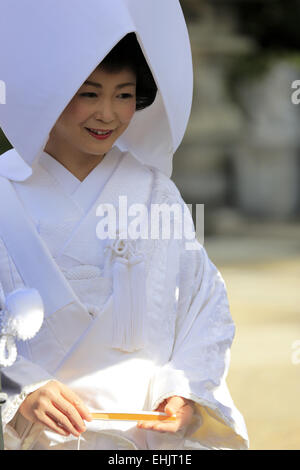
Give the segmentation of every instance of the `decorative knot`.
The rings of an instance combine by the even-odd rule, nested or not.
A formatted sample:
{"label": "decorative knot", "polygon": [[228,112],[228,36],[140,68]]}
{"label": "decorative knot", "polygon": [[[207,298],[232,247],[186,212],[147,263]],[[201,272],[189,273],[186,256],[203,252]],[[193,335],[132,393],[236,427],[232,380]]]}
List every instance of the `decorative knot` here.
{"label": "decorative knot", "polygon": [[109,241],[105,249],[106,253],[109,249],[112,256],[119,260],[118,261],[132,265],[136,264],[145,260],[145,256],[142,252],[137,250],[136,245],[136,240],[125,238],[121,238],[121,234],[117,231],[117,238]]}
{"label": "decorative knot", "polygon": [[109,254],[106,259],[105,271],[108,275],[112,263],[113,301],[113,329],[112,348],[119,349],[128,352],[140,349],[144,346],[145,334],[144,322],[146,313],[146,285],[145,258],[142,252],[137,251],[136,240],[121,237],[121,233],[117,232],[117,238],[109,241],[105,249]]}

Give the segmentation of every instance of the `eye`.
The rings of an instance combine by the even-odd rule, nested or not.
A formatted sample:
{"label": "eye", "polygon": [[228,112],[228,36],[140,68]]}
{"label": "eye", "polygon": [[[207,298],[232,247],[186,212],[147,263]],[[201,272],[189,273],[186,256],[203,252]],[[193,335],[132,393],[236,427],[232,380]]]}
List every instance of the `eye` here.
{"label": "eye", "polygon": [[123,93],[117,96],[120,98],[123,99],[129,99],[134,97],[134,95],[129,93]]}
{"label": "eye", "polygon": [[85,97],[91,97],[89,98],[97,97],[97,94],[93,92],[84,92],[86,93],[81,93],[80,96]]}

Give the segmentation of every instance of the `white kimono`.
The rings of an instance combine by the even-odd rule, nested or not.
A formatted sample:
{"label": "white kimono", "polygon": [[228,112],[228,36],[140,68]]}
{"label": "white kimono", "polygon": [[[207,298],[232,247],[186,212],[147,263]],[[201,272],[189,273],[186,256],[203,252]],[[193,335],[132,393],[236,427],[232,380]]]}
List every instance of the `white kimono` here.
{"label": "white kimono", "polygon": [[[202,247],[192,251],[186,249],[184,239],[100,240],[97,234],[98,218],[97,209],[102,203],[118,207],[119,195],[128,197],[128,208],[132,204],[185,204],[171,179],[172,158],[184,135],[190,114],[193,91],[193,68],[188,34],[179,0],[85,0],[71,0],[53,0],[36,1],[2,0],[0,21],[0,43],[5,43],[5,48],[0,48],[1,79],[6,83],[6,104],[0,107],[0,125],[15,149],[0,157],[0,176],[10,181],[24,209],[19,215],[24,218],[24,228],[8,207],[5,223],[13,224],[20,240],[0,239],[0,281],[5,295],[22,286],[38,288],[45,306],[45,318],[40,332],[32,339],[18,344],[18,359],[12,366],[3,369],[3,385],[9,393],[9,399],[3,409],[6,447],[24,449],[75,449],[78,441],[73,437],[64,438],[36,424],[27,423],[17,411],[27,394],[53,379],[61,381],[77,393],[91,411],[105,410],[116,411],[154,410],[165,398],[178,395],[195,401],[196,412],[192,424],[175,434],[162,434],[137,428],[135,423],[109,421],[87,422],[87,430],[81,437],[81,449],[136,449],[247,448],[247,434],[243,418],[233,404],[225,383],[229,362],[229,350],[234,334],[234,327],[229,311],[224,282]],[[43,151],[54,123],[82,84],[119,40],[134,31],[158,87],[157,97],[150,107],[136,113],[128,128],[104,159],[81,183],[62,166]],[[39,234],[38,242],[27,243],[27,234]],[[22,266],[15,262],[15,250],[23,261]],[[44,269],[42,258],[47,260],[49,271]]]}
{"label": "white kimono", "polygon": [[[234,327],[229,311],[224,283],[217,270],[208,259],[204,249],[192,251],[186,250],[183,240],[128,240],[145,255],[147,277],[145,306],[145,344],[137,350],[125,351],[111,346],[114,332],[112,299],[113,295],[112,264],[106,262],[109,250],[104,250],[105,243],[96,237],[96,227],[99,220],[95,210],[101,202],[116,204],[118,195],[127,195],[128,200],[145,204],[179,203],[184,204],[175,185],[159,171],[141,164],[131,155],[114,147],[97,167],[81,183],[59,163],[46,153],[42,153],[31,177],[25,181],[13,183],[19,197],[58,266],[86,309],[86,318],[76,327],[76,315],[63,316],[59,310],[47,317],[39,334],[33,339],[18,345],[20,355],[14,365],[3,370],[5,379],[20,385],[21,393],[12,393],[3,411],[7,448],[36,449],[76,449],[77,443],[75,437],[63,437],[36,424],[24,423],[24,419],[16,412],[26,394],[42,385],[47,380],[56,379],[64,383],[79,395],[91,411],[108,410],[122,411],[153,410],[166,398],[175,395],[191,399],[197,404],[194,420],[187,428],[173,435],[163,434],[137,429],[135,423],[103,421],[87,425],[87,431],[82,435],[81,449],[168,449],[221,448],[244,449],[247,445],[247,435],[243,419],[232,402],[225,383],[229,360],[229,350],[234,334]],[[6,294],[24,285],[10,256],[2,242],[1,247],[0,280]],[[73,330],[75,344],[70,347],[69,337]]]}

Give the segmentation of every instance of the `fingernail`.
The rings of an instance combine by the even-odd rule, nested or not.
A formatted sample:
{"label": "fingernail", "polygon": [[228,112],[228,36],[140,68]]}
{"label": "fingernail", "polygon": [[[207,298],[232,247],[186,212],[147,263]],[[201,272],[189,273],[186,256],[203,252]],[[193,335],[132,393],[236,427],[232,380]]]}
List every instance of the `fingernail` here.
{"label": "fingernail", "polygon": [[78,426],[80,425],[76,425],[76,432],[80,434],[85,431],[85,427],[82,425]]}

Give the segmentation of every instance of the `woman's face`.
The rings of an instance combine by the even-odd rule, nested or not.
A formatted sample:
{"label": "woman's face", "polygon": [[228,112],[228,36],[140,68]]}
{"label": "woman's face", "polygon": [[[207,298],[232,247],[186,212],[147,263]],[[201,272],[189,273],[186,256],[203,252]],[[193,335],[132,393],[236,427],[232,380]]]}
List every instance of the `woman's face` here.
{"label": "woman's face", "polygon": [[72,99],[57,121],[50,134],[50,143],[55,146],[61,152],[72,152],[84,155],[102,155],[108,152],[114,143],[128,127],[136,109],[136,75],[129,69],[124,69],[118,72],[111,73],[100,67],[91,74]]}

